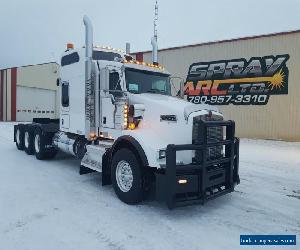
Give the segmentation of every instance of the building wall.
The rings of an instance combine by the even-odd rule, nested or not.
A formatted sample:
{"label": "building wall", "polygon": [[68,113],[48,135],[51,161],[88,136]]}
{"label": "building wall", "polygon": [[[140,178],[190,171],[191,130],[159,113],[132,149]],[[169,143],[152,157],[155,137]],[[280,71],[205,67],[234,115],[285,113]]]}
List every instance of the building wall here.
{"label": "building wall", "polygon": [[0,70],[0,121],[12,121],[16,120],[16,72],[16,68],[11,68],[13,69]]}
{"label": "building wall", "polygon": [[[33,117],[49,117],[54,118],[58,116],[59,110],[57,99],[58,92],[57,90],[56,81],[59,76],[59,65],[55,63],[48,63],[44,64],[34,65],[5,69],[0,70],[0,121],[16,121],[18,117],[22,121],[31,121]],[[17,100],[17,97],[24,99],[25,95],[27,100]],[[44,97],[42,101],[39,95],[39,94]],[[18,93],[18,91],[22,91],[22,93]]]}
{"label": "building wall", "polygon": [[[17,86],[17,121],[32,121],[33,118],[49,118],[53,119],[56,118],[56,105],[57,101],[56,100],[56,91],[54,90],[45,89],[29,87],[21,86]],[[32,96],[35,96],[33,101]]]}
{"label": "building wall", "polygon": [[18,78],[17,85],[19,86],[23,86],[37,88],[55,90],[57,89],[56,82],[57,79],[59,74],[59,65],[55,63],[47,63],[45,64],[35,65],[20,67],[17,69]]}
{"label": "building wall", "polygon": [[[236,121],[237,131],[238,136],[250,138],[277,139],[292,141],[300,141],[300,63],[300,31],[261,37],[242,39],[191,46],[172,48],[159,51],[158,56],[159,62],[163,65],[174,75],[186,79],[189,66],[193,63],[214,61],[218,60],[244,58],[248,60],[252,57],[259,57],[273,55],[289,54],[291,58],[286,62],[289,69],[288,95],[276,95],[270,96],[269,102],[263,106],[250,105],[248,106],[236,106],[231,104],[227,106],[218,106],[227,119],[231,119]],[[144,52],[142,56],[145,62],[151,62],[151,52]]]}

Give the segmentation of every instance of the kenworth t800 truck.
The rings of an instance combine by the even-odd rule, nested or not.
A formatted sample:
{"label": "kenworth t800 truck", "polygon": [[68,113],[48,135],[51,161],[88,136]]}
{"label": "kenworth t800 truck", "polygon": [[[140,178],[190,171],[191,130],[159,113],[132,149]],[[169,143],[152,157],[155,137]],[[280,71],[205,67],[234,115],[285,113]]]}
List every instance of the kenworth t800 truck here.
{"label": "kenworth t800 truck", "polygon": [[14,125],[14,140],[18,149],[23,150],[28,154],[33,154],[40,160],[53,158],[59,150],[73,155],[81,160],[79,173],[84,174],[96,171],[102,173],[102,185],[112,184],[116,194],[120,200],[128,204],[135,204],[143,200],[150,190],[155,190],[157,200],[166,202],[169,208],[194,203],[204,203],[211,199],[233,191],[235,186],[239,181],[238,158],[239,140],[235,136],[235,125],[233,121],[225,121],[216,107],[189,103],[181,98],[171,96],[170,75],[164,68],[157,63],[151,64],[137,61],[122,51],[106,47],[93,46],[93,28],[89,19],[86,15],[83,20],[86,31],[86,39],[84,48],[75,49],[70,43],[61,58],[60,78],[58,80],[60,99],[60,119],[34,119],[32,123]]}

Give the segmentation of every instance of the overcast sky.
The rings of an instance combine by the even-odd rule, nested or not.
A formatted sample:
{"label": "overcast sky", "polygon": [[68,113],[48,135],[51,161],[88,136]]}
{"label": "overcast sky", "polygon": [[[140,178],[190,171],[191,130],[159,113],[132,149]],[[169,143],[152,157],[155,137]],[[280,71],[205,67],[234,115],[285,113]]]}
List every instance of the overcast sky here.
{"label": "overcast sky", "polygon": [[[109,45],[118,48],[125,48],[125,42],[131,42],[131,51],[151,50],[150,38],[153,34],[153,21],[155,0],[30,0],[1,0],[0,15],[0,68],[54,61],[58,60],[67,42],[72,42],[77,46],[82,46],[84,42],[84,27],[82,21],[83,14],[87,14],[93,22],[94,28],[94,44]],[[159,48],[169,47],[253,35],[300,29],[300,0],[253,0],[249,1],[235,0],[159,0],[159,21],[158,25],[159,43]]]}

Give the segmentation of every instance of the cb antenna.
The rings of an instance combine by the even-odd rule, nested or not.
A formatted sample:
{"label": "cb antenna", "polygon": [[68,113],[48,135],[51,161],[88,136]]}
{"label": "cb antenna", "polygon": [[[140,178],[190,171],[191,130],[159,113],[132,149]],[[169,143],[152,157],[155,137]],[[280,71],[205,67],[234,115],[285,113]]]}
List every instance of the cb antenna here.
{"label": "cb antenna", "polygon": [[157,0],[156,0],[155,7],[154,23],[154,37],[157,43],[158,34],[157,31],[157,27],[158,23],[157,25],[158,19],[158,4]]}
{"label": "cb antenna", "polygon": [[157,57],[158,49],[157,41],[158,39],[157,27],[158,17],[158,4],[157,0],[156,0],[155,7],[154,24],[154,35],[151,40],[152,48],[152,60],[154,65],[158,65],[158,55]]}

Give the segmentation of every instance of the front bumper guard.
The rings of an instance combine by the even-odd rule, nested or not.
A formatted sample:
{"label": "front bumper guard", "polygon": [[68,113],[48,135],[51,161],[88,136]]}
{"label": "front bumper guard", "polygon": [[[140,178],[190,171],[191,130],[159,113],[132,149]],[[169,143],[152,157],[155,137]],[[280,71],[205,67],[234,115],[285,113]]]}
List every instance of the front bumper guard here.
{"label": "front bumper guard", "polygon": [[[200,132],[204,142],[201,144],[174,145],[172,144],[168,145],[166,151],[166,168],[156,173],[156,200],[166,202],[169,209],[176,207],[181,206],[199,203],[203,204],[209,200],[234,191],[234,186],[240,183],[239,174],[239,139],[234,136],[235,132],[235,123],[232,121],[202,121]],[[190,164],[176,164],[176,151],[186,151],[188,150],[200,151],[202,155],[202,162],[194,162]],[[216,142],[207,142],[207,132],[209,127],[219,127],[221,126],[226,128],[226,135],[224,140],[220,140]],[[220,158],[211,160],[207,157],[208,148],[217,146],[225,146],[225,152]]]}

